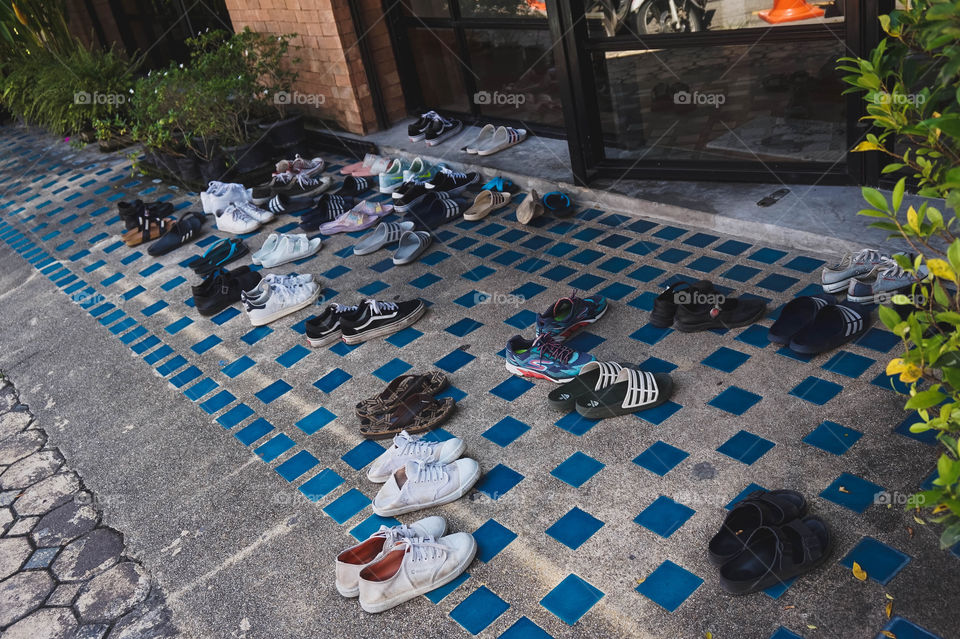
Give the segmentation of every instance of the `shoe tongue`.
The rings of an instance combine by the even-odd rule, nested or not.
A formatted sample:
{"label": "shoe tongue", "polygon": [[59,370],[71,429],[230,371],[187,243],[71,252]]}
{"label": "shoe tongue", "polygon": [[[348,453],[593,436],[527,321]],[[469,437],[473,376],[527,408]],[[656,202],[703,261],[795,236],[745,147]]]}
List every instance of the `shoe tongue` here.
{"label": "shoe tongue", "polygon": [[558,313],[559,309],[561,309],[565,303],[570,306],[567,308],[572,308],[574,304],[573,299],[569,297],[564,297],[566,298],[561,298],[554,304],[553,309],[553,313],[555,317]]}

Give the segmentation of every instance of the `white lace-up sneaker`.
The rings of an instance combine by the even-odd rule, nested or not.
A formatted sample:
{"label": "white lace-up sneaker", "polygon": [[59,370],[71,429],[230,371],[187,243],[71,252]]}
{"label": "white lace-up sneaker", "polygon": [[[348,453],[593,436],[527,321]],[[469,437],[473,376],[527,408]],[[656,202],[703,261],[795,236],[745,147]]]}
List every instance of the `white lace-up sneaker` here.
{"label": "white lace-up sneaker", "polygon": [[246,189],[242,184],[211,181],[208,185],[208,189],[200,194],[201,204],[205,213],[209,215],[214,215],[229,205],[240,202],[248,202],[252,197],[252,189]]}
{"label": "white lace-up sneaker", "polygon": [[338,592],[345,597],[356,597],[359,593],[359,574],[364,567],[384,557],[401,538],[418,538],[435,539],[441,537],[446,531],[446,522],[441,516],[432,516],[413,522],[410,526],[400,525],[391,527],[383,526],[366,540],[339,553],[335,559],[336,579],[335,584]]}
{"label": "white lace-up sneaker", "polygon": [[462,458],[448,464],[413,459],[406,461],[404,465],[395,471],[381,488],[373,501],[373,512],[381,516],[392,516],[451,502],[463,496],[478,480],[480,472],[478,462],[469,458]]}
{"label": "white lace-up sneaker", "polygon": [[315,281],[312,274],[304,274],[300,275],[291,273],[286,275],[272,274],[273,273],[265,275],[262,279],[275,284],[283,284],[290,286],[305,285]]}
{"label": "white lace-up sneaker", "polygon": [[287,315],[312,305],[319,298],[320,288],[318,283],[312,282],[301,284],[263,280],[254,290],[242,292],[241,299],[245,311],[252,325],[259,326],[268,324]]}
{"label": "white lace-up sneaker", "polygon": [[257,229],[261,226],[260,222],[249,215],[240,208],[234,204],[229,204],[214,213],[216,221],[217,228],[222,231],[237,234],[243,234],[251,232]]}
{"label": "white lace-up sneaker", "polygon": [[375,483],[385,483],[395,471],[406,464],[406,462],[415,459],[443,464],[448,464],[460,458],[466,447],[465,441],[455,437],[442,442],[434,441],[425,441],[421,437],[410,435],[405,430],[393,437],[393,445],[382,454],[370,465],[367,475],[368,480]]}
{"label": "white lace-up sneaker", "polygon": [[246,213],[251,217],[263,224],[271,221],[276,217],[273,213],[257,206],[248,201],[236,202],[235,205]]}
{"label": "white lace-up sneaker", "polygon": [[470,533],[458,532],[435,540],[402,538],[383,558],[362,569],[359,576],[359,602],[362,609],[370,613],[382,612],[448,583],[462,574],[474,559],[477,549],[476,541]]}
{"label": "white lace-up sneaker", "polygon": [[321,238],[308,239],[305,234],[298,235],[282,235],[271,252],[261,256],[261,263],[264,268],[272,268],[313,255],[319,251],[322,246]]}

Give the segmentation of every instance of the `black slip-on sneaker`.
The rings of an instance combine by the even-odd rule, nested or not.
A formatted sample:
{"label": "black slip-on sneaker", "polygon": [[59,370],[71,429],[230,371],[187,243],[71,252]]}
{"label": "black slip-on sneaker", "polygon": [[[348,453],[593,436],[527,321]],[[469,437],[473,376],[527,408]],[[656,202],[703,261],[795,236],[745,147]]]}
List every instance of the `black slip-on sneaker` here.
{"label": "black slip-on sneaker", "polygon": [[427,145],[432,146],[436,145],[458,133],[462,130],[462,121],[452,118],[448,119],[438,115],[435,120],[428,125],[424,138]]}
{"label": "black slip-on sneaker", "polygon": [[728,297],[714,289],[709,281],[703,280],[676,292],[677,307],[674,327],[681,332],[692,332],[746,326],[759,320],[766,314],[767,308],[764,300],[749,298],[736,298]]}

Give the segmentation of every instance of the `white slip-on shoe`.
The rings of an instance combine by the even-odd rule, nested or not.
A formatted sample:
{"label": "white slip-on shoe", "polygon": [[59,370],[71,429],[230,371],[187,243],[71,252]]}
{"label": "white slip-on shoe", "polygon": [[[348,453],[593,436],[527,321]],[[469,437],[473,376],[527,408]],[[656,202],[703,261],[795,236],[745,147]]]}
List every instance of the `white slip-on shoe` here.
{"label": "white slip-on shoe", "polygon": [[487,123],[483,126],[476,137],[460,149],[470,154],[476,154],[479,146],[487,144],[494,136],[496,129],[495,125]]}
{"label": "white slip-on shoe", "polygon": [[251,257],[253,264],[260,265],[264,256],[272,252],[276,247],[280,239],[280,235],[276,233],[270,233],[267,238],[259,250],[253,253]]}
{"label": "white slip-on shoe", "polygon": [[373,513],[382,516],[392,516],[451,502],[463,496],[478,480],[480,473],[478,462],[469,458],[462,458],[448,464],[411,459],[393,473],[375,496],[373,503]]}
{"label": "white slip-on shoe", "polygon": [[434,540],[402,538],[384,557],[362,569],[359,575],[359,602],[362,609],[370,613],[382,612],[446,584],[460,576],[474,559],[477,549],[476,541],[470,533],[459,532]]}
{"label": "white slip-on shoe", "polygon": [[408,526],[400,525],[391,527],[383,526],[364,541],[340,552],[335,559],[335,585],[338,592],[345,597],[356,597],[359,593],[359,574],[364,567],[379,560],[389,552],[401,538],[411,538],[438,539],[446,533],[446,521],[441,516],[430,516],[414,522]]}
{"label": "white slip-on shoe", "polygon": [[273,251],[261,257],[261,263],[264,268],[272,268],[313,255],[319,251],[322,246],[321,238],[308,239],[305,235],[283,235],[278,242]]}
{"label": "white slip-on shoe", "polygon": [[218,230],[230,233],[239,234],[243,234],[251,232],[259,228],[262,224],[250,216],[237,206],[233,204],[227,204],[224,208],[219,210],[214,213]]}
{"label": "white slip-on shoe", "polygon": [[418,436],[410,435],[405,430],[393,437],[393,445],[372,462],[368,470],[367,475],[368,480],[375,483],[385,483],[396,470],[405,465],[408,460],[416,459],[444,464],[448,464],[460,458],[466,448],[466,444],[462,439],[454,437],[444,441],[427,441]]}

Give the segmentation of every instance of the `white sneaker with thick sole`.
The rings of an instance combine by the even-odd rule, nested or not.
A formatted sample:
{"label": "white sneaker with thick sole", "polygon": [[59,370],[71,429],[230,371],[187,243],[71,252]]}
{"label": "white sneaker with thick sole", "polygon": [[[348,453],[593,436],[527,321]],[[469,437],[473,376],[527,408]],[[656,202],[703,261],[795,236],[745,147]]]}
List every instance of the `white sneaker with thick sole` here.
{"label": "white sneaker with thick sole", "polygon": [[413,459],[409,460],[392,474],[376,495],[373,502],[373,513],[382,516],[392,516],[451,502],[463,496],[478,480],[480,473],[478,462],[469,458],[462,458],[448,464]]}
{"label": "white sneaker with thick sole", "polygon": [[393,437],[393,445],[382,454],[370,465],[367,475],[368,480],[375,483],[385,483],[396,470],[405,465],[407,461],[418,459],[429,462],[448,464],[460,458],[466,447],[465,441],[455,437],[442,442],[436,441],[427,441],[418,436],[408,434],[405,430]]}
{"label": "white sneaker with thick sole", "polygon": [[224,208],[219,210],[214,214],[218,230],[230,233],[239,234],[244,234],[254,231],[260,227],[261,223],[257,220],[251,217],[239,207],[234,204],[229,204]]}
{"label": "white sneaker with thick sole", "polygon": [[252,200],[252,189],[246,189],[242,184],[236,183],[227,183],[212,181],[208,185],[208,189],[201,193],[201,203],[204,213],[209,215],[213,215],[222,210],[230,204],[241,202],[246,202]]}
{"label": "white sneaker with thick sole", "polygon": [[307,307],[315,303],[319,296],[321,290],[319,284],[312,282],[301,284],[263,280],[258,286],[250,291],[246,291],[241,294],[241,300],[249,320],[254,327],[268,324],[287,315]]}
{"label": "white sneaker with thick sole", "polygon": [[432,540],[404,538],[382,558],[362,569],[359,576],[359,602],[362,609],[370,613],[382,612],[446,584],[460,576],[474,559],[477,549],[476,541],[470,533],[459,532]]}
{"label": "white sneaker with thick sole", "polygon": [[442,537],[446,531],[446,521],[441,516],[430,516],[407,525],[399,525],[391,527],[383,526],[364,541],[340,552],[335,559],[335,585],[338,592],[345,597],[357,597],[359,593],[359,575],[362,569],[384,557],[396,544],[401,538],[412,538],[435,539]]}

